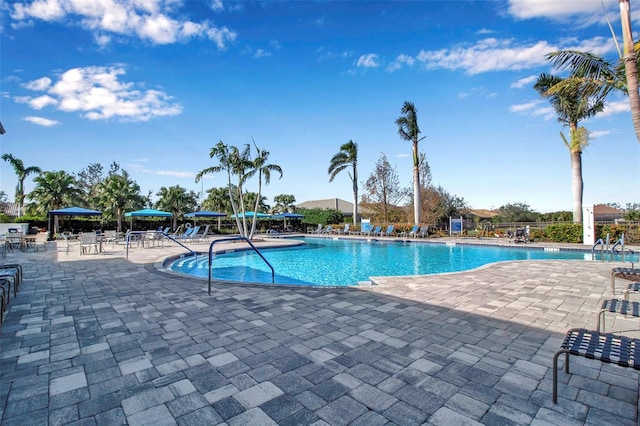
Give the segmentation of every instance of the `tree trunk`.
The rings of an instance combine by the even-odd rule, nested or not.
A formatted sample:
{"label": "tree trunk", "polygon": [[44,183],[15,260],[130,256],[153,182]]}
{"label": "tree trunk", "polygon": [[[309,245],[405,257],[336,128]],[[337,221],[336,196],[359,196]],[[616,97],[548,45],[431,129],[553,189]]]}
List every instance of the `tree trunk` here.
{"label": "tree trunk", "polygon": [[354,166],[353,175],[353,181],[352,179],[353,187],[354,202],[353,211],[353,225],[356,226],[358,222],[357,220],[358,218],[358,190],[357,175],[357,171],[355,167]]}
{"label": "tree trunk", "polygon": [[414,225],[419,225],[421,217],[421,197],[420,176],[419,163],[418,148],[418,144],[416,140],[413,145],[413,173],[414,207]]}
{"label": "tree trunk", "polygon": [[572,179],[573,210],[573,223],[582,223],[582,212],[583,190],[582,167],[581,154],[581,150],[571,150],[571,157]]}
{"label": "tree trunk", "polygon": [[632,118],[637,140],[640,142],[640,96],[638,90],[638,73],[634,48],[634,44],[631,27],[630,12],[630,0],[619,0],[620,13],[622,26],[624,50],[623,55],[628,93]]}

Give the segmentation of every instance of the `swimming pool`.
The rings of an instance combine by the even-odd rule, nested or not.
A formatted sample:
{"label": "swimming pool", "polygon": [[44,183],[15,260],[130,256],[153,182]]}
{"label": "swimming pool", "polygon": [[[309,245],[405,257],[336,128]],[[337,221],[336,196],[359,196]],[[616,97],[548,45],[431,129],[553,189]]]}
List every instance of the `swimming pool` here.
{"label": "swimming pool", "polygon": [[[419,275],[469,270],[494,262],[514,260],[552,259],[591,260],[591,253],[580,251],[546,251],[542,249],[486,246],[415,242],[383,241],[348,239],[310,238],[295,238],[305,241],[305,245],[287,248],[262,249],[261,253],[275,268],[275,282],[279,284],[297,284],[327,286],[349,286],[368,281],[371,276]],[[212,277],[216,279],[258,283],[271,283],[271,269],[252,251],[238,251],[238,252],[216,255],[213,261]],[[208,278],[208,255],[176,259],[169,267],[170,271]]]}

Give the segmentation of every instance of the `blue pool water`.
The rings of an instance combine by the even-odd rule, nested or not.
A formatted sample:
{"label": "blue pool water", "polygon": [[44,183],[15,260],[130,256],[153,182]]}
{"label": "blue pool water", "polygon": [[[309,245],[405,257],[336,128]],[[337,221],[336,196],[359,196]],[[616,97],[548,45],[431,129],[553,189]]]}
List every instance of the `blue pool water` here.
{"label": "blue pool water", "polygon": [[[275,268],[275,282],[281,284],[298,284],[328,286],[351,286],[367,280],[372,276],[418,275],[460,271],[472,269],[494,262],[513,260],[560,259],[591,260],[591,253],[567,251],[549,251],[518,248],[507,248],[467,245],[451,245],[411,242],[350,240],[346,239],[300,238],[306,245],[296,247],[260,250],[262,254]],[[271,283],[271,269],[252,251],[239,251],[232,253],[216,255],[213,261],[212,277],[216,279],[260,283]],[[208,278],[208,255],[178,259],[173,262],[169,269],[176,272]]]}

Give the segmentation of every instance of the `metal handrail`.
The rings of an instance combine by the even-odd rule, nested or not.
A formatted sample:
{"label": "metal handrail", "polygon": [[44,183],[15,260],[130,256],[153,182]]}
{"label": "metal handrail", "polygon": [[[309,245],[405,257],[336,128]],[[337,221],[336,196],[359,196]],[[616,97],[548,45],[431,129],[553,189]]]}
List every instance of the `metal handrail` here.
{"label": "metal handrail", "polygon": [[624,233],[622,233],[621,238],[616,241],[611,247],[610,251],[612,256],[613,254],[614,256],[616,246],[620,245],[621,249],[621,261],[624,262]]}
{"label": "metal handrail", "polygon": [[127,231],[125,238],[125,259],[129,260],[128,259],[128,255],[131,235],[146,235],[150,233],[159,234],[168,239],[176,243],[184,248],[192,254],[192,255],[197,256],[197,253],[188,247],[162,231]]}
{"label": "metal handrail", "polygon": [[213,248],[215,244],[219,242],[236,241],[241,240],[247,242],[251,248],[255,251],[271,270],[272,276],[272,284],[275,283],[275,271],[272,265],[268,261],[253,244],[247,237],[241,236],[231,237],[216,240],[211,243],[209,248],[208,267],[208,294],[211,295],[212,266],[213,254]]}

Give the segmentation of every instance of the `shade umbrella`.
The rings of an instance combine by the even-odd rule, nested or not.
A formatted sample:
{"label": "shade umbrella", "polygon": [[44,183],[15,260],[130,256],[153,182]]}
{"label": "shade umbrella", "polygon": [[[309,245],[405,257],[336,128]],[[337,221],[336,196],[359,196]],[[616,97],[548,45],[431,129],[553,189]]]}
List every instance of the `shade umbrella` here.
{"label": "shade umbrella", "polygon": [[[52,215],[55,219],[59,216],[98,216],[102,215],[102,211],[93,210],[80,207],[73,206],[60,209],[52,210],[48,211],[49,219],[49,224],[50,238],[51,236],[51,224],[50,222]],[[58,233],[58,225],[57,220],[55,220],[53,233]]]}
{"label": "shade umbrella", "polygon": [[153,209],[144,209],[131,212],[126,212],[124,217],[170,217],[174,215],[169,212],[162,211]]}
{"label": "shade umbrella", "polygon": [[286,231],[287,227],[287,219],[302,218],[306,217],[305,216],[301,214],[286,212],[278,214],[272,216],[272,218],[277,219],[284,219],[284,222],[283,227]]}
{"label": "shade umbrella", "polygon": [[259,213],[257,213],[251,211],[247,212],[246,212],[244,216],[243,216],[242,212],[237,215],[231,215],[231,218],[237,218],[235,217],[242,218],[242,217],[253,218],[255,214],[256,218],[267,218],[272,217],[268,214],[257,212]]}
{"label": "shade umbrella", "polygon": [[168,212],[152,209],[144,209],[131,212],[126,212],[125,217],[130,217],[130,225],[132,231],[133,229],[133,217],[171,217],[174,215],[170,212]]}
{"label": "shade umbrella", "polygon": [[218,219],[218,230],[220,230],[221,224],[220,218],[228,215],[225,213],[216,212],[204,210],[200,210],[202,211],[191,212],[183,215],[185,217],[194,218],[194,227],[196,223],[196,218],[201,217],[217,217]]}

